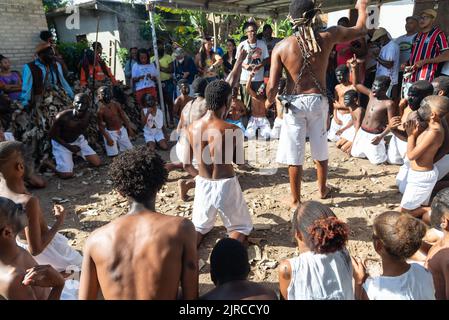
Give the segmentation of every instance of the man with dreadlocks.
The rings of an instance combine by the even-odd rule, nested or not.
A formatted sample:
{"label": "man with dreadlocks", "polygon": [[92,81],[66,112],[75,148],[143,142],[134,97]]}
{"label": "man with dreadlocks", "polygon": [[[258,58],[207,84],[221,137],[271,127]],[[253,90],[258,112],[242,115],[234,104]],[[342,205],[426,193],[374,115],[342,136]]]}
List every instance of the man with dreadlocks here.
{"label": "man with dreadlocks", "polygon": [[356,7],[358,11],[358,18],[356,26],[349,28],[337,26],[321,31],[319,30],[318,15],[320,11],[314,0],[292,0],[290,7],[290,18],[294,27],[294,35],[287,38],[277,44],[273,51],[271,64],[270,79],[268,83],[266,108],[271,107],[275,101],[278,87],[278,83],[284,68],[287,75],[287,84],[284,94],[284,105],[288,108],[283,117],[284,124],[281,132],[279,145],[284,146],[278,149],[277,158],[278,162],[289,165],[289,173],[292,198],[290,206],[295,208],[300,202],[300,185],[302,173],[302,166],[304,161],[306,136],[309,136],[311,147],[312,156],[316,163],[320,197],[324,199],[328,196],[331,190],[326,184],[328,164],[327,128],[328,106],[325,77],[329,56],[334,45],[363,37],[367,33],[365,29],[367,0],[358,0]]}

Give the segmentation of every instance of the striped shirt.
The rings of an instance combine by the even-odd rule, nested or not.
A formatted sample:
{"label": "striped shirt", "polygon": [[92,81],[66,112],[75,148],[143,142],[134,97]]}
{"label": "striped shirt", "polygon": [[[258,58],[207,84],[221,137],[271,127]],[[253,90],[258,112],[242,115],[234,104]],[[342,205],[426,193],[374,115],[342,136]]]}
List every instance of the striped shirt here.
{"label": "striped shirt", "polygon": [[[444,33],[440,28],[435,27],[427,33],[418,33],[414,42],[410,59],[410,65],[413,66],[417,62],[421,60],[434,58],[440,55],[444,51],[449,49],[448,42]],[[426,64],[421,68],[416,70],[411,77],[410,82],[421,80],[433,81],[439,64],[432,63],[430,64]]]}

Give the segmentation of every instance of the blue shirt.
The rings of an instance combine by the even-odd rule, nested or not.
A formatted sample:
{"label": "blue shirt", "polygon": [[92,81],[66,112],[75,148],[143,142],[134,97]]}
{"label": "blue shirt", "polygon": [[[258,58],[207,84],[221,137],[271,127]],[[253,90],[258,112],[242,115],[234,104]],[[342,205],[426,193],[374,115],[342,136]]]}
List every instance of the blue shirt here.
{"label": "blue shirt", "polygon": [[[33,92],[33,79],[31,71],[27,64],[23,66],[22,75],[22,91],[19,99],[23,106],[25,107],[29,105]],[[72,99],[74,98],[74,94],[72,89],[65,79],[63,73],[61,65],[57,62],[55,62],[57,66],[59,77],[60,82],[67,95]],[[52,67],[51,72],[48,77],[48,81],[50,82],[53,87],[57,87],[57,76],[55,72]],[[46,74],[46,68],[44,64],[38,59],[35,60],[35,65],[39,67],[42,72],[42,76],[45,82]]]}

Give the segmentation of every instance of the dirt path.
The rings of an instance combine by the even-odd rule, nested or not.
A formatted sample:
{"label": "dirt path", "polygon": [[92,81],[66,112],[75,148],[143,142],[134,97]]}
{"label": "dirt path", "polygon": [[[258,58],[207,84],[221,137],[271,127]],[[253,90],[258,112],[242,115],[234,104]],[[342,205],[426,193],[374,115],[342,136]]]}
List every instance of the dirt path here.
{"label": "dirt path", "polygon": [[[373,217],[385,211],[394,209],[399,205],[401,196],[395,185],[395,176],[398,170],[398,166],[373,166],[366,160],[349,158],[329,143],[330,152],[329,169],[329,183],[340,190],[332,193],[330,198],[322,201],[331,207],[335,214],[350,225],[351,232],[348,246],[352,255],[362,258],[369,257],[379,261],[371,243]],[[281,259],[292,257],[297,249],[292,239],[289,210],[280,200],[289,194],[287,167],[281,167],[274,175],[268,175],[266,170],[236,170],[256,228],[251,235],[252,244],[249,248],[250,259],[252,259],[251,279],[258,282],[263,282],[277,290],[277,277],[276,266]],[[49,222],[54,222],[51,212],[52,201],[63,201],[69,213],[61,232],[69,238],[72,246],[80,250],[91,231],[126,213],[128,208],[127,201],[111,189],[111,183],[107,174],[107,165],[97,170],[89,168],[83,163],[79,163],[76,168],[77,177],[67,182],[48,176],[49,188],[33,191],[40,198]],[[170,173],[169,181],[157,196],[157,211],[167,214],[191,217],[193,202],[182,202],[177,195],[177,179],[188,175],[181,171]],[[226,232],[218,218],[216,226],[206,237],[200,249],[200,294],[213,287],[209,274],[209,255],[216,241],[225,236]],[[317,199],[316,173],[309,152],[304,167],[303,200]],[[267,156],[264,165],[258,166],[265,168],[274,163],[273,156]],[[380,264],[374,260],[371,273],[378,273]],[[276,146],[277,140],[264,145]],[[168,152],[162,152],[163,158],[168,159]],[[106,162],[111,162],[103,157]]]}

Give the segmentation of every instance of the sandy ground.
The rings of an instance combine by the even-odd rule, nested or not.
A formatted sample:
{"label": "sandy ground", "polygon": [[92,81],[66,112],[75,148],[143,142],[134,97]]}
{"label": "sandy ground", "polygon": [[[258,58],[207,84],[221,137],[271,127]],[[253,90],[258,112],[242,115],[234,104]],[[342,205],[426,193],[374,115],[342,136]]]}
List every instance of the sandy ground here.
{"label": "sandy ground", "polygon": [[[325,204],[329,205],[337,216],[348,223],[351,231],[348,245],[351,255],[362,258],[370,258],[369,271],[373,274],[378,274],[380,266],[379,258],[374,251],[371,241],[373,219],[382,212],[396,208],[400,202],[401,196],[395,185],[395,176],[399,167],[386,165],[374,166],[366,160],[350,158],[329,143],[330,154],[329,167],[329,184],[338,189],[332,193],[330,199],[322,200]],[[289,209],[281,200],[289,195],[287,168],[282,166],[274,173],[266,169],[274,164],[274,151],[267,155],[261,154],[264,163],[255,165],[253,170],[236,170],[246,200],[253,218],[255,229],[250,236],[251,245],[248,249],[251,261],[251,279],[277,289],[277,265],[280,260],[294,256],[297,249],[292,239]],[[76,178],[66,181],[47,176],[50,186],[42,190],[34,190],[34,194],[39,196],[49,223],[54,221],[51,211],[53,201],[62,202],[68,211],[62,232],[70,239],[69,243],[78,250],[82,250],[83,245],[91,231],[126,213],[128,208],[127,201],[112,190],[110,181],[107,174],[107,164],[98,170],[90,168],[81,160],[76,166]],[[170,172],[168,184],[159,192],[157,200],[157,211],[167,214],[191,217],[193,202],[182,202],[177,193],[177,179],[188,175],[181,171]],[[205,238],[200,248],[200,294],[213,288],[209,273],[209,256],[216,241],[227,234],[218,217],[215,228]],[[316,172],[308,151],[306,158],[302,190],[303,200],[318,199],[316,180]],[[257,142],[262,151],[276,147],[278,142]],[[160,152],[166,160],[169,156],[169,152]],[[110,160],[103,156],[105,162],[110,164]]]}

